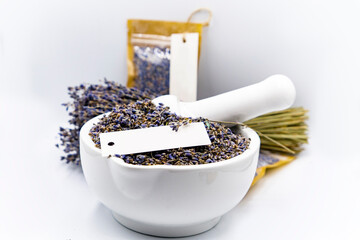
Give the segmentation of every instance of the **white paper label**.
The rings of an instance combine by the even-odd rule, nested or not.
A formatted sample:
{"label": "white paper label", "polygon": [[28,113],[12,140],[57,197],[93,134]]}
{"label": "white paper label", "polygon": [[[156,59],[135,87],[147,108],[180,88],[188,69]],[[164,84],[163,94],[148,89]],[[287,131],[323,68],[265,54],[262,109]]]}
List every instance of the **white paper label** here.
{"label": "white paper label", "polygon": [[192,102],[197,100],[197,88],[198,66],[198,59],[199,37],[199,33],[188,33],[184,34],[171,34],[171,43],[170,72],[169,89],[170,95],[176,95],[180,101],[188,102]]}
{"label": "white paper label", "polygon": [[188,147],[206,145],[210,145],[211,143],[205,127],[201,121],[196,123],[193,123],[180,127],[177,132],[171,129],[170,126],[164,126],[147,128],[130,130],[113,132],[103,133],[100,134],[100,140],[102,156],[106,157],[107,156],[117,154],[122,155],[154,151],[184,147]]}

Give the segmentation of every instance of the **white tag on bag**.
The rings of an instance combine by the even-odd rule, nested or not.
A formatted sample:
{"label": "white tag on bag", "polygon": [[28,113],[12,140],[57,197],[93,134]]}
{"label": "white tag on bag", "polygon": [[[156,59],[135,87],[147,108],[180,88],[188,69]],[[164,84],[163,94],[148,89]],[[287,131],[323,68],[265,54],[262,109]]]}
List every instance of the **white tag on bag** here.
{"label": "white tag on bag", "polygon": [[199,33],[183,33],[179,34],[171,34],[171,48],[170,67],[169,94],[177,96],[180,101],[188,102],[192,102],[197,100],[197,89],[198,67],[199,36]]}

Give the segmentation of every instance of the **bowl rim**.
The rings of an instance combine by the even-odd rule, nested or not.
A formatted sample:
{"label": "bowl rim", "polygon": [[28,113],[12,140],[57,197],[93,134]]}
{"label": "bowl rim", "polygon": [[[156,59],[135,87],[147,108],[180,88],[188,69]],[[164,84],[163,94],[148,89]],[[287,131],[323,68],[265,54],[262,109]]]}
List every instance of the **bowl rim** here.
{"label": "bowl rim", "polygon": [[[135,165],[127,163],[121,158],[115,157],[102,157],[101,153],[101,149],[97,148],[91,138],[89,134],[91,128],[105,115],[110,114],[110,112],[108,112],[97,116],[89,120],[81,127],[79,136],[81,144],[85,144],[87,148],[89,148],[97,154],[99,155],[99,157],[108,159],[121,166],[132,169],[156,169],[177,171],[190,170],[201,170],[212,169],[216,167],[226,166],[233,163],[241,161],[242,162],[255,153],[260,151],[260,139],[257,133],[253,129],[246,127],[241,128],[241,133],[246,137],[251,139],[249,146],[244,152],[237,156],[233,158],[225,160],[212,163],[195,165]],[[81,160],[81,153],[80,158]]]}

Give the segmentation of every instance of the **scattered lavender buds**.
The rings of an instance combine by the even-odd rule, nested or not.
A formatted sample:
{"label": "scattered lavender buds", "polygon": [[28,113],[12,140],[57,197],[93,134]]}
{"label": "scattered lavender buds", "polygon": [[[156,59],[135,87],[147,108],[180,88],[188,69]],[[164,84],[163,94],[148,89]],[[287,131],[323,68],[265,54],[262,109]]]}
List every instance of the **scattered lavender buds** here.
{"label": "scattered lavender buds", "polygon": [[89,133],[96,147],[101,148],[100,143],[100,133],[160,126],[170,125],[176,132],[179,127],[194,122],[203,122],[206,128],[208,134],[212,144],[208,146],[201,146],[186,148],[173,149],[135,154],[123,155],[115,154],[115,157],[121,158],[127,163],[137,165],[194,165],[211,163],[229,159],[234,157],[244,152],[249,147],[250,139],[234,134],[230,129],[218,123],[212,122],[203,118],[197,118],[195,119],[177,116],[176,114],[170,112],[168,107],[162,105],[156,106],[149,100],[145,99],[128,105],[116,106],[110,114],[101,118],[99,122],[93,126]]}
{"label": "scattered lavender buds", "polygon": [[117,83],[105,79],[104,84],[92,85],[82,85],[68,88],[69,94],[73,101],[70,103],[63,104],[71,117],[69,122],[72,127],[68,128],[60,127],[60,144],[55,145],[62,148],[67,155],[61,157],[61,160],[65,160],[68,164],[70,162],[80,165],[79,144],[79,133],[80,129],[87,121],[96,116],[112,110],[115,106],[120,104],[125,105],[141,100],[148,99],[152,99],[157,96],[147,90],[141,91],[134,88],[127,88]]}
{"label": "scattered lavender buds", "polygon": [[137,89],[141,90],[150,89],[156,93],[160,95],[164,95],[169,94],[169,81],[170,59],[170,48],[164,48],[144,46],[134,46],[134,60],[135,72],[134,85]]}

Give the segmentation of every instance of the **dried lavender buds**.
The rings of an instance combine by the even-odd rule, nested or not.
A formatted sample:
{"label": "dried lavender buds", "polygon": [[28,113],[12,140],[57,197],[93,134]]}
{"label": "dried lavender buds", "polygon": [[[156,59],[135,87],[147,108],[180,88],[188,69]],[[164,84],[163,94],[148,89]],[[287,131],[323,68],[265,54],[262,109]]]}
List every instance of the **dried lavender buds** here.
{"label": "dried lavender buds", "polygon": [[149,100],[143,100],[124,106],[116,106],[110,114],[101,118],[99,122],[93,126],[89,133],[96,147],[100,148],[100,133],[160,126],[170,125],[176,131],[180,126],[195,122],[203,122],[206,128],[208,134],[212,144],[208,146],[201,146],[186,148],[171,149],[167,150],[150,152],[138,154],[120,155],[116,154],[115,157],[121,158],[127,163],[137,165],[194,165],[211,163],[229,159],[234,157],[244,152],[249,146],[250,140],[235,134],[228,128],[218,123],[215,123],[203,118],[197,118],[195,119],[177,116],[176,114],[170,112],[168,107],[162,105],[156,106]]}
{"label": "dried lavender buds", "polygon": [[63,149],[66,155],[61,157],[61,160],[74,163],[78,165],[80,164],[79,146],[79,132],[81,127],[89,120],[96,116],[112,110],[115,106],[120,104],[125,105],[139,101],[137,100],[151,99],[157,96],[147,90],[145,91],[141,91],[134,88],[128,88],[114,82],[105,79],[104,84],[88,85],[82,85],[68,88],[69,94],[73,101],[70,103],[63,104],[68,112],[71,118],[69,122],[72,127],[66,128],[60,126],[60,144],[55,145]]}
{"label": "dried lavender buds", "polygon": [[140,90],[150,89],[154,92],[160,95],[164,95],[169,94],[169,81],[170,59],[170,48],[166,47],[165,48],[144,46],[134,46],[134,58],[135,72],[134,87]]}

